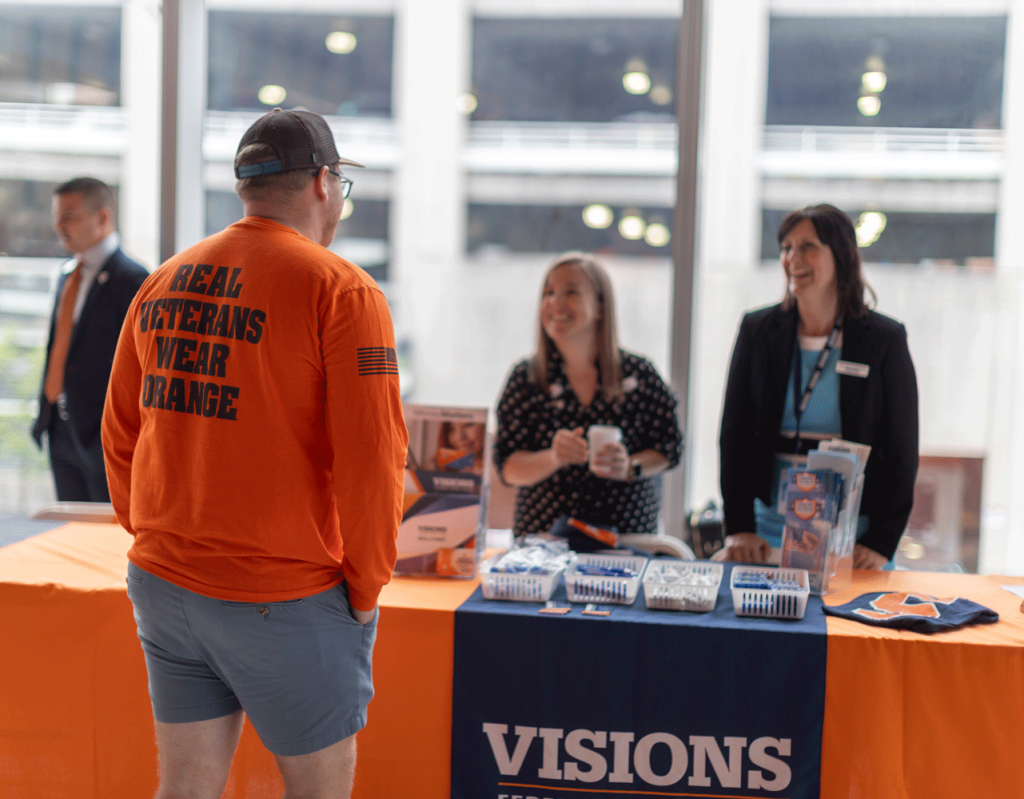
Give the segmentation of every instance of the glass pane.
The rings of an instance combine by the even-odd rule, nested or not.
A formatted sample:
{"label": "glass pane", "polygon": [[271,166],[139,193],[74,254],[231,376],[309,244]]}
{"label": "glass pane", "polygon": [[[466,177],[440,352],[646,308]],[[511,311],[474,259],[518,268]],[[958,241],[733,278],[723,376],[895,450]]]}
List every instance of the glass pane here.
{"label": "glass pane", "polygon": [[642,119],[674,122],[674,76],[677,27],[654,19],[476,19],[473,25],[473,91],[478,103],[472,120],[595,122]]}
{"label": "glass pane", "polygon": [[391,158],[378,152],[380,147],[390,148],[396,137],[392,116],[393,17],[292,12],[282,14],[254,2],[252,10],[211,10],[208,15],[209,35],[209,97],[204,152],[218,155],[207,159],[205,232],[208,236],[243,217],[242,203],[234,192],[232,161],[240,136],[256,117],[274,107],[307,109],[323,115],[331,125],[340,155],[365,163],[367,169],[347,168],[343,171],[355,181],[330,249],[361,267],[386,287],[390,278],[390,182]]}
{"label": "glass pane", "polygon": [[[672,292],[671,231],[675,192],[678,137],[675,119],[675,76],[681,4],[664,16],[604,18],[581,5],[574,13],[541,18],[476,16],[472,25],[472,91],[466,149],[467,175],[465,250],[468,270],[463,281],[471,288],[457,310],[456,331],[474,331],[453,341],[459,364],[452,360],[448,370],[466,369],[474,378],[460,380],[460,391],[474,402],[494,408],[514,364],[533,354],[536,344],[541,285],[549,264],[564,251],[592,252],[609,274],[613,288],[620,347],[650,359],[667,382]],[[511,527],[513,493],[492,479],[491,526]],[[444,398],[444,384],[423,386],[424,396]]]}
{"label": "glass pane", "polygon": [[[52,228],[51,201],[55,186],[81,174],[98,177],[110,184],[119,199],[124,196],[120,172],[125,153],[147,132],[141,127],[132,132],[130,104],[121,83],[123,42],[134,37],[119,5],[52,4],[44,2],[0,3],[0,518],[7,514],[23,516],[54,499],[55,494],[46,453],[38,450],[27,434],[34,419],[57,276],[67,257]],[[146,64],[135,65],[135,87],[152,96],[156,82]],[[128,243],[125,250],[138,257],[137,249]],[[123,240],[132,238],[122,230]]]}
{"label": "glass pane", "polygon": [[209,54],[209,109],[217,111],[265,111],[278,106],[285,108],[302,107],[325,116],[391,117],[392,113],[392,58],[393,20],[389,17],[348,16],[252,11],[210,11],[208,18]]}
{"label": "glass pane", "polygon": [[[704,141],[703,208],[713,208],[702,226],[693,432],[696,466],[690,480],[693,506],[719,497],[717,443],[727,371],[742,312],[780,302],[785,286],[776,237],[780,222],[789,210],[826,202],[845,210],[855,225],[866,280],[877,294],[877,310],[905,324],[918,382],[921,466],[914,491],[915,505],[897,560],[899,567],[989,571],[1022,568],[1024,557],[1011,542],[1023,523],[1000,476],[1018,468],[1005,436],[1016,436],[1017,409],[993,403],[1002,386],[997,358],[1015,359],[1015,321],[1021,313],[1018,263],[1022,255],[1007,232],[1015,215],[1012,173],[1007,171],[1003,153],[1016,133],[1006,128],[1011,88],[1006,57],[1013,35],[1006,16],[973,14],[969,3],[940,16],[889,14],[883,6],[854,15],[797,2],[774,14],[772,3],[759,4],[763,17],[728,26],[709,25],[708,86],[764,86],[764,116],[744,113],[752,98],[709,94]],[[735,57],[754,46],[767,60]],[[744,183],[745,168],[755,179]]]}
{"label": "glass pane", "polygon": [[66,105],[120,105],[121,45],[121,12],[119,8],[100,8],[17,5],[3,4],[0,10],[0,102],[35,103]]}
{"label": "glass pane", "polygon": [[876,126],[944,128],[999,128],[1001,124],[1002,94],[1006,17],[968,17],[916,18],[879,16],[843,18],[840,25],[835,18],[773,17],[770,22],[768,84],[766,121],[767,125]]}

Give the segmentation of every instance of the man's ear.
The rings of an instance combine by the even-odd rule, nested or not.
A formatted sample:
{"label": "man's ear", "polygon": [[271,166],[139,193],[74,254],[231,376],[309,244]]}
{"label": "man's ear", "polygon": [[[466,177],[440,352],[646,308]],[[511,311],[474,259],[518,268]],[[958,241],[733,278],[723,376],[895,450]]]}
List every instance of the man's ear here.
{"label": "man's ear", "polygon": [[314,189],[319,200],[327,200],[328,197],[325,183],[329,175],[327,167],[321,167],[317,172],[314,181]]}
{"label": "man's ear", "polygon": [[113,210],[108,206],[102,206],[98,212],[100,225],[106,230],[110,231],[114,231],[114,221]]}

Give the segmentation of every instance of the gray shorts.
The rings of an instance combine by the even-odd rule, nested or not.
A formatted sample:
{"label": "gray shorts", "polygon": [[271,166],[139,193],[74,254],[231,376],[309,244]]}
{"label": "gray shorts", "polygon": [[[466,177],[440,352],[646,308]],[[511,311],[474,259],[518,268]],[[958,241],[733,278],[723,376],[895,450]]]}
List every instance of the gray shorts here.
{"label": "gray shorts", "polygon": [[352,735],[366,724],[366,708],[373,694],[371,660],[378,618],[364,626],[353,618],[345,584],[311,596],[288,601],[251,603],[214,599],[180,588],[129,563],[127,582],[148,671],[149,689],[155,718],[162,723],[182,723],[209,720],[244,710],[265,746],[275,755],[294,756],[316,752]]}

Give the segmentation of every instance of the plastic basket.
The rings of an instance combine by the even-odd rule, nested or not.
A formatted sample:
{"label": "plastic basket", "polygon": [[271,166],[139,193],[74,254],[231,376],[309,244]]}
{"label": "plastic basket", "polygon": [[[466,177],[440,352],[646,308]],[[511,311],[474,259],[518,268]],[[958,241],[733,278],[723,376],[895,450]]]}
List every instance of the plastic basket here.
{"label": "plastic basket", "polygon": [[[722,563],[713,563],[655,559],[649,562],[643,576],[643,582],[646,606],[651,609],[704,612],[712,611],[715,607],[724,569]],[[696,584],[692,581],[697,577],[708,580],[708,584]],[[666,579],[677,581],[665,582]]]}
{"label": "plastic basket", "polygon": [[501,572],[492,570],[503,555],[497,555],[486,560],[480,565],[479,574],[484,597],[490,600],[501,600],[545,602],[551,598],[563,569],[559,568],[543,574]]}
{"label": "plastic basket", "polygon": [[[771,567],[734,567],[730,584],[735,612],[737,616],[754,616],[787,619],[802,619],[805,613],[809,590],[809,576],[807,571],[802,569],[782,569]],[[783,581],[797,583],[798,588],[777,587],[765,588],[744,587],[738,583],[767,580],[772,583]]]}
{"label": "plastic basket", "polygon": [[[636,598],[647,558],[616,555],[580,554],[567,568],[564,576],[569,602],[632,604]],[[577,570],[580,564],[601,567],[620,568],[633,572],[633,577],[584,574]]]}

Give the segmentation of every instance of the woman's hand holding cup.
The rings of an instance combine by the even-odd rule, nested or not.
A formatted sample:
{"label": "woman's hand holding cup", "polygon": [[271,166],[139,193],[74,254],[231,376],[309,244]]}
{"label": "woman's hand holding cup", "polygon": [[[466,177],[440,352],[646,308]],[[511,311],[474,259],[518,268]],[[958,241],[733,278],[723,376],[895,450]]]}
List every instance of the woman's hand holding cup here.
{"label": "woman's hand holding cup", "polygon": [[622,436],[621,429],[615,426],[607,425],[591,425],[587,432],[590,456],[589,461],[589,468],[595,475],[606,479],[625,480],[629,478],[629,452],[621,442]]}

